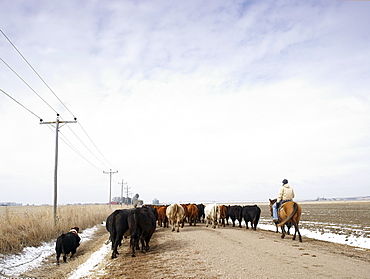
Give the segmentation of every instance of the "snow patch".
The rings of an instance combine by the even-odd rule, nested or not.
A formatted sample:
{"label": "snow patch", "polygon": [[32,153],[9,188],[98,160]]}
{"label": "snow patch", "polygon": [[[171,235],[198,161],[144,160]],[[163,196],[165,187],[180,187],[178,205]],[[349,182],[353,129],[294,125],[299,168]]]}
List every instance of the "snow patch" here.
{"label": "snow patch", "polygon": [[73,274],[69,276],[69,279],[78,279],[84,277],[88,277],[94,273],[94,270],[96,270],[101,262],[104,260],[105,256],[109,253],[111,246],[110,244],[104,244],[98,251],[94,252],[88,260],[84,263],[79,266],[77,270],[73,272]]}

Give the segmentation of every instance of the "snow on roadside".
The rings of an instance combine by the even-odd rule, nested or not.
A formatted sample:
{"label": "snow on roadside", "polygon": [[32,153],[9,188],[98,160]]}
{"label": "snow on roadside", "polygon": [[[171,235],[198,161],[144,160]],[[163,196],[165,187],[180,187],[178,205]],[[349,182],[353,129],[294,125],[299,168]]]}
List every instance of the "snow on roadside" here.
{"label": "snow on roadside", "polygon": [[[368,238],[362,237],[358,237],[351,235],[343,235],[327,232],[323,233],[318,231],[312,231],[305,229],[301,229],[299,230],[301,234],[301,235],[309,238],[326,241],[336,243],[343,244],[360,248],[370,249],[370,239]],[[257,224],[260,229],[272,231],[276,231],[276,226],[274,225],[262,224]],[[291,228],[291,233],[294,233],[294,228]],[[280,228],[279,231],[281,232]],[[244,220],[242,223],[243,224]]]}
{"label": "snow on roadside", "polygon": [[87,261],[79,266],[69,277],[69,279],[77,279],[86,277],[90,278],[90,277],[98,267],[99,265],[104,259],[111,249],[111,244],[104,244],[99,250],[93,253]]}
{"label": "snow on roadside", "polygon": [[[38,267],[48,257],[55,253],[55,244],[56,240],[52,240],[52,241],[45,243],[38,247],[25,247],[22,252],[18,255],[0,255],[0,274],[8,276],[18,276],[23,273]],[[84,241],[90,240],[100,225],[98,225],[91,228],[85,230],[78,235],[81,237],[81,243]]]}

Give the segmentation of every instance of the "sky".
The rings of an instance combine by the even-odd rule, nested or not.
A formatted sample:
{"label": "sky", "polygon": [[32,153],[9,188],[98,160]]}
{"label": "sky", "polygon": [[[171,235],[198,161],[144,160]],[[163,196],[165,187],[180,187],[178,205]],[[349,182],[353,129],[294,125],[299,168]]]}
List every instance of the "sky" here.
{"label": "sky", "polygon": [[[56,142],[55,127],[51,124],[40,125],[40,118],[45,122],[55,122],[58,112],[61,121],[78,121],[66,124],[59,129],[58,166],[58,203],[106,203],[112,197],[138,194],[148,204],[156,197],[160,202],[254,202],[276,197],[283,179],[288,179],[296,194],[295,200],[365,196],[370,195],[370,65],[370,1],[166,1],[21,1],[0,0],[0,131],[0,201],[28,204],[53,204],[54,193],[55,147]],[[110,184],[110,169],[114,173]]]}

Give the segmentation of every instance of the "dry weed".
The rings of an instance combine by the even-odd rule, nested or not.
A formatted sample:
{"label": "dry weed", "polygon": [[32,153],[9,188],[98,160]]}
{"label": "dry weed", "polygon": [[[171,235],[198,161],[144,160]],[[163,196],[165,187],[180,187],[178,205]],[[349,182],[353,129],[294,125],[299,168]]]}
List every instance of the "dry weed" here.
{"label": "dry weed", "polygon": [[55,239],[62,233],[68,232],[71,228],[76,226],[83,230],[105,221],[107,217],[115,208],[111,208],[107,205],[67,205],[58,207],[57,218],[56,224],[54,224],[53,206],[32,206],[10,207],[1,208],[0,213],[0,254],[13,253],[17,253],[27,246],[38,246],[43,243]]}

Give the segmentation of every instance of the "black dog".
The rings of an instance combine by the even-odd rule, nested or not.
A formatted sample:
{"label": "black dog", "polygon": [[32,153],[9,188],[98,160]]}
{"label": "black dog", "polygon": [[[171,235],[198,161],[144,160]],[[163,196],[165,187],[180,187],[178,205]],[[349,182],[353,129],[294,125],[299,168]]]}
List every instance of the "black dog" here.
{"label": "black dog", "polygon": [[66,262],[67,256],[70,252],[71,254],[70,259],[76,252],[77,247],[80,245],[80,238],[78,235],[79,231],[79,227],[74,227],[67,233],[61,235],[57,238],[56,245],[56,258],[58,266],[59,264],[59,259],[61,254],[63,254],[63,261]]}

